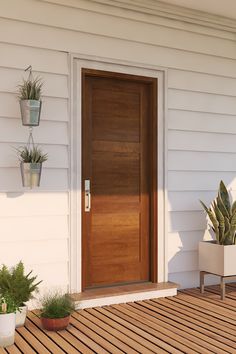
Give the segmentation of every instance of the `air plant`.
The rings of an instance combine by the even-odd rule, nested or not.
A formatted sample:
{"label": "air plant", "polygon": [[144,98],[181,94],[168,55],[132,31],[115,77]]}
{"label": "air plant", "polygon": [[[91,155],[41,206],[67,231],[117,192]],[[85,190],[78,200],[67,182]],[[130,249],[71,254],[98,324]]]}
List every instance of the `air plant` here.
{"label": "air plant", "polygon": [[27,146],[24,146],[24,147],[17,149],[19,158],[21,162],[26,163],[41,163],[45,162],[48,158],[48,154],[43,154],[41,149],[39,147],[35,146],[34,146],[31,148]]}
{"label": "air plant", "polygon": [[18,86],[18,96],[19,100],[39,100],[41,99],[42,91],[42,87],[43,83],[41,78],[39,77],[37,77],[34,79],[30,77],[27,80],[23,79],[23,83],[22,84]]}

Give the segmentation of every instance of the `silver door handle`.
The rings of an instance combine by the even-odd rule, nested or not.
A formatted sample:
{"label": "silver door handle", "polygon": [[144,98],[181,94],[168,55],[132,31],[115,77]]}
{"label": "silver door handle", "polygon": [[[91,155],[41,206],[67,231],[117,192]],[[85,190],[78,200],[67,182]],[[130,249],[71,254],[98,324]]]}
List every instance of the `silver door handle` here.
{"label": "silver door handle", "polygon": [[90,180],[85,180],[85,212],[90,212],[91,206],[91,200],[90,185]]}

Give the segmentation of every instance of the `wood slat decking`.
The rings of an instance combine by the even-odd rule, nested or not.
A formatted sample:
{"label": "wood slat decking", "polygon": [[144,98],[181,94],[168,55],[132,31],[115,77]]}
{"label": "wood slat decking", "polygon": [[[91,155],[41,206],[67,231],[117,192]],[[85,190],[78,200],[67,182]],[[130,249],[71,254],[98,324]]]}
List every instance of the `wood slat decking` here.
{"label": "wood slat decking", "polygon": [[4,349],[0,349],[0,353],[16,354],[21,353],[28,354],[37,353],[42,354],[53,353],[57,354],[64,353],[83,353],[87,354],[96,353],[101,354],[112,353],[116,354],[123,353],[131,354],[138,353],[148,354],[153,353],[171,353],[175,354],[182,353],[198,353],[202,354],[215,353],[236,353],[236,284],[227,285],[227,296],[225,301],[221,301],[219,297],[219,286],[206,287],[205,294],[200,294],[199,289],[188,289],[181,291],[174,297],[162,298],[125,304],[82,310],[73,314],[70,325],[67,330],[55,333],[42,330],[40,320],[35,312],[29,312],[25,327],[17,329],[15,341],[15,345]]}

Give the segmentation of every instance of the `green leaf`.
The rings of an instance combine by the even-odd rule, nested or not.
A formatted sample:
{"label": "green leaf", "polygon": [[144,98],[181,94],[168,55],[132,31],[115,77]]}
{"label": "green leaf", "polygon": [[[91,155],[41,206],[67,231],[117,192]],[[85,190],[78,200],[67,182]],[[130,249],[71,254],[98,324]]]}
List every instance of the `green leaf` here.
{"label": "green leaf", "polygon": [[224,205],[227,210],[229,215],[231,215],[231,207],[229,195],[226,187],[223,181],[221,180],[219,188],[219,194]]}
{"label": "green leaf", "polygon": [[217,205],[221,212],[224,216],[229,218],[230,216],[230,214],[227,209],[222,200],[220,193],[219,193],[216,199],[217,201]]}
{"label": "green leaf", "polygon": [[232,205],[231,211],[232,209],[232,215],[234,215],[236,211],[236,201],[234,201]]}
{"label": "green leaf", "polygon": [[210,208],[208,209],[206,205],[200,200],[200,202],[202,205],[207,214],[208,215],[213,227],[214,228],[216,237],[217,243],[220,243],[219,227],[219,223],[214,214]]}
{"label": "green leaf", "polygon": [[224,240],[225,234],[225,220],[224,216],[221,212],[216,202],[214,202],[213,205],[214,210],[217,220],[219,224],[218,229],[219,227],[219,241],[221,245],[223,238]]}

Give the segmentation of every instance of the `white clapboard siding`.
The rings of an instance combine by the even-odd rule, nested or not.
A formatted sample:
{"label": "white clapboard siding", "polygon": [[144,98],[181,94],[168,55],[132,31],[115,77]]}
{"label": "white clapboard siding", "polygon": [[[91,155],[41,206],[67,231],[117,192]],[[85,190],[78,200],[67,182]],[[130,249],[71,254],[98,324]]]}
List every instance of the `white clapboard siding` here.
{"label": "white clapboard siding", "polygon": [[[0,30],[0,41],[4,43],[20,43],[25,46],[35,46],[35,38],[37,38],[37,46],[48,49],[72,52],[104,57],[126,60],[143,63],[178,69],[188,70],[232,77],[236,77],[236,73],[235,60],[222,57],[200,54],[189,51],[158,46],[142,43],[137,43],[137,33],[135,34],[134,41],[120,40],[120,39],[94,35],[74,31],[70,31],[57,28],[49,28],[45,26],[6,19],[0,19],[0,29],[4,28],[5,31]],[[34,36],[28,36],[29,30]]]}
{"label": "white clapboard siding", "polygon": [[199,200],[201,200],[207,205],[208,205],[213,201],[216,196],[217,192],[217,190],[213,191],[203,191],[199,190],[201,191],[170,191],[168,194],[168,210],[171,211],[197,211],[202,210],[201,204],[200,204]]}
{"label": "white clapboard siding", "polygon": [[[45,191],[64,191],[68,190],[68,173],[67,169],[60,169],[56,168],[52,169],[47,168],[43,168],[42,171],[41,181],[39,189]],[[0,187],[0,192],[19,191],[23,192],[24,190],[21,180],[20,169],[16,167],[17,168],[0,168],[0,180],[1,178]]]}
{"label": "white clapboard siding", "polygon": [[235,97],[198,92],[194,92],[185,90],[170,89],[168,97],[169,98],[168,103],[169,108],[174,109],[186,109],[191,111],[195,111],[226,114],[236,115],[236,102]]}
{"label": "white clapboard siding", "polygon": [[[41,148],[42,152],[48,154],[48,160],[42,165],[47,168],[61,168],[63,169],[68,168],[68,147],[64,145],[58,145],[36,144]],[[0,143],[0,152],[1,150],[0,159],[0,168],[5,167],[7,168],[12,167],[19,167],[19,159],[18,155],[17,150],[23,146],[23,139],[21,143]],[[24,143],[25,145],[25,140]]]}
{"label": "white clapboard siding", "polygon": [[221,152],[236,153],[236,148],[235,139],[236,135],[232,134],[218,133],[218,134],[202,132],[169,130],[168,134],[169,150],[179,150],[198,151]]}
{"label": "white clapboard siding", "polygon": [[[44,85],[42,90],[44,96],[68,98],[68,79],[67,75],[62,75],[33,71],[34,78],[39,77],[41,78]],[[22,84],[22,78],[27,79],[29,74],[27,71],[26,73],[22,70],[10,68],[0,67],[0,75],[1,79],[0,84],[0,92],[6,92],[17,93],[17,89],[18,85]]]}
{"label": "white clapboard siding", "polygon": [[0,218],[1,242],[12,242],[12,243],[16,242],[20,243],[21,242],[33,241],[44,240],[55,240],[55,245],[59,239],[68,239],[68,222],[66,214],[50,215],[50,213],[46,216],[37,215],[33,215],[32,216],[30,212],[27,216],[19,214],[21,216],[8,216]]}
{"label": "white clapboard siding", "polygon": [[197,73],[171,69],[168,73],[168,87],[172,89],[178,89],[190,91],[210,93],[215,94],[232,96],[236,96],[236,79],[234,78],[225,77],[213,75]]}
{"label": "white clapboard siding", "polygon": [[[0,50],[1,54],[0,59],[0,67],[13,68],[23,70],[30,65],[32,65],[33,70],[47,73],[64,74],[68,74],[68,64],[67,57],[65,53],[49,50],[38,48],[34,46],[30,47],[27,45],[23,47],[22,45],[15,45],[16,41],[12,41],[8,43],[0,41]],[[5,31],[5,27],[3,25],[1,28]]]}
{"label": "white clapboard siding", "polygon": [[236,154],[220,153],[203,152],[183,151],[169,151],[168,157],[169,169],[171,171],[217,171],[236,172]]}
{"label": "white clapboard siding", "polygon": [[1,17],[18,19],[27,22],[27,21],[44,25],[90,33],[98,35],[127,40],[133,40],[137,32],[141,33],[136,40],[140,42],[147,43],[154,45],[165,46],[196,52],[202,52],[219,56],[226,56],[236,59],[234,43],[230,40],[215,38],[207,35],[203,36],[196,33],[156,25],[133,20],[133,21],[120,17],[110,16],[96,12],[75,10],[75,8],[57,7],[57,16],[54,16],[55,7],[50,4],[41,3],[40,1],[34,2],[29,8],[27,0],[21,0],[22,4],[20,9],[15,5],[17,0],[10,0],[3,5],[1,9]]}
{"label": "white clapboard siding", "polygon": [[196,251],[178,251],[180,252],[176,252],[174,256],[170,255],[168,264],[168,268],[170,273],[176,273],[188,270],[189,271],[194,271],[198,269],[198,252]]}
{"label": "white clapboard siding", "polygon": [[[43,100],[41,118],[43,120],[66,121],[68,121],[68,100],[64,98],[43,97],[42,102]],[[11,93],[0,92],[0,117],[20,118],[20,109],[18,101],[16,95]]]}
{"label": "white clapboard siding", "polygon": [[[40,297],[43,293],[47,293],[51,290],[68,291],[68,263],[64,261],[62,262],[49,262],[46,264],[37,264],[33,263],[25,266],[26,271],[29,271],[33,269],[33,274],[38,276],[37,281],[43,280],[39,287]],[[37,301],[33,308],[40,308]]]}
{"label": "white clapboard siding", "polygon": [[[44,227],[50,232],[42,237],[50,237],[53,231],[57,233],[52,235],[54,237],[58,235],[60,238],[62,236],[67,237],[67,221],[66,217],[69,213],[68,194],[65,192],[60,192],[44,193],[33,190],[26,193],[19,193],[15,192],[3,193],[0,194],[0,220],[1,228],[3,221],[3,216],[6,228],[9,221],[6,217],[19,217],[17,220],[14,218],[14,223],[15,227],[12,231],[11,238],[18,229],[19,223],[23,222],[22,231],[23,231],[25,225],[30,223],[30,218],[34,216],[36,217],[48,215],[44,220],[33,219],[31,227],[37,221],[38,238],[42,236],[42,227]],[[7,240],[4,235],[6,231],[1,230],[1,240]],[[54,224],[55,222],[60,223],[60,228],[56,229]],[[51,230],[47,228],[48,223],[51,224]],[[56,219],[50,220],[52,216],[56,216]],[[11,231],[12,225],[11,223],[8,230]],[[31,234],[27,235],[31,238]]]}
{"label": "white clapboard siding", "polygon": [[169,259],[173,258],[175,256],[176,252],[189,251],[197,251],[199,242],[206,238],[209,239],[211,238],[208,232],[206,231],[181,231],[177,232],[173,232],[168,234],[168,255]]}
{"label": "white clapboard siding", "polygon": [[[37,264],[42,264],[53,263],[67,262],[67,252],[64,251],[67,250],[67,239],[58,239],[56,240],[46,240],[32,241],[22,242],[24,241],[16,242],[17,241],[9,242],[2,242],[0,251],[1,257],[1,263],[12,264],[21,260],[26,264],[30,265]],[[17,250],[17,255],[11,251],[14,246]],[[56,252],[52,251],[56,248]]]}
{"label": "white clapboard siding", "polygon": [[195,191],[199,190],[204,191],[213,191],[218,189],[219,184],[220,180],[223,180],[227,186],[231,189],[236,190],[236,176],[235,172],[215,172],[207,171],[209,172],[181,171],[170,171],[168,174],[168,181],[169,191]]}
{"label": "white clapboard siding", "polygon": [[193,131],[204,132],[221,133],[236,134],[235,117],[234,115],[224,115],[220,113],[212,113],[198,112],[179,110],[170,109],[168,113],[168,125],[170,129],[174,130]]}
{"label": "white clapboard siding", "polygon": [[[36,143],[63,145],[68,145],[68,127],[66,122],[42,121],[39,127],[34,127],[33,133],[34,139]],[[28,129],[22,125],[21,119],[0,118],[0,142],[11,142],[22,143],[27,141],[29,133]]]}
{"label": "white clapboard siding", "polygon": [[184,231],[195,231],[205,230],[206,228],[206,219],[205,215],[203,211],[187,211],[182,212],[170,212],[169,214],[168,227],[169,232]]}
{"label": "white clapboard siding", "polygon": [[[149,1],[145,3],[145,7],[143,7],[143,0],[138,4],[136,0],[134,7],[132,3],[134,0],[126,1],[122,1],[122,7],[120,8],[116,6],[101,6],[100,1],[96,3],[73,0],[40,0],[40,1],[53,4],[62,5],[68,9],[70,8],[83,10],[82,13],[89,11],[93,13],[105,14],[109,16],[122,18],[140,22],[148,23],[182,30],[205,35],[208,35],[219,38],[224,38],[234,40],[235,38],[233,33],[220,30],[218,26],[201,26],[195,21],[192,23],[188,21],[187,27],[185,21],[176,21],[168,17],[158,16],[160,14],[160,10],[165,12],[164,8],[160,9],[159,4],[155,5],[154,3]],[[63,23],[65,26],[65,12],[63,12]],[[178,12],[179,16],[183,14],[183,9]],[[201,20],[206,19],[208,23],[208,18],[200,16]],[[220,24],[218,16],[216,17],[216,23]],[[124,11],[124,7],[130,10],[136,10],[134,11]],[[195,18],[199,18],[199,14],[192,16]],[[74,26],[74,23],[68,21],[68,24]],[[16,13],[14,18],[18,18]],[[174,14],[175,10],[170,12]],[[59,26],[63,26],[61,22]],[[109,3],[106,1],[102,3]],[[29,20],[30,16],[26,19]],[[189,16],[189,11],[187,13]]]}

